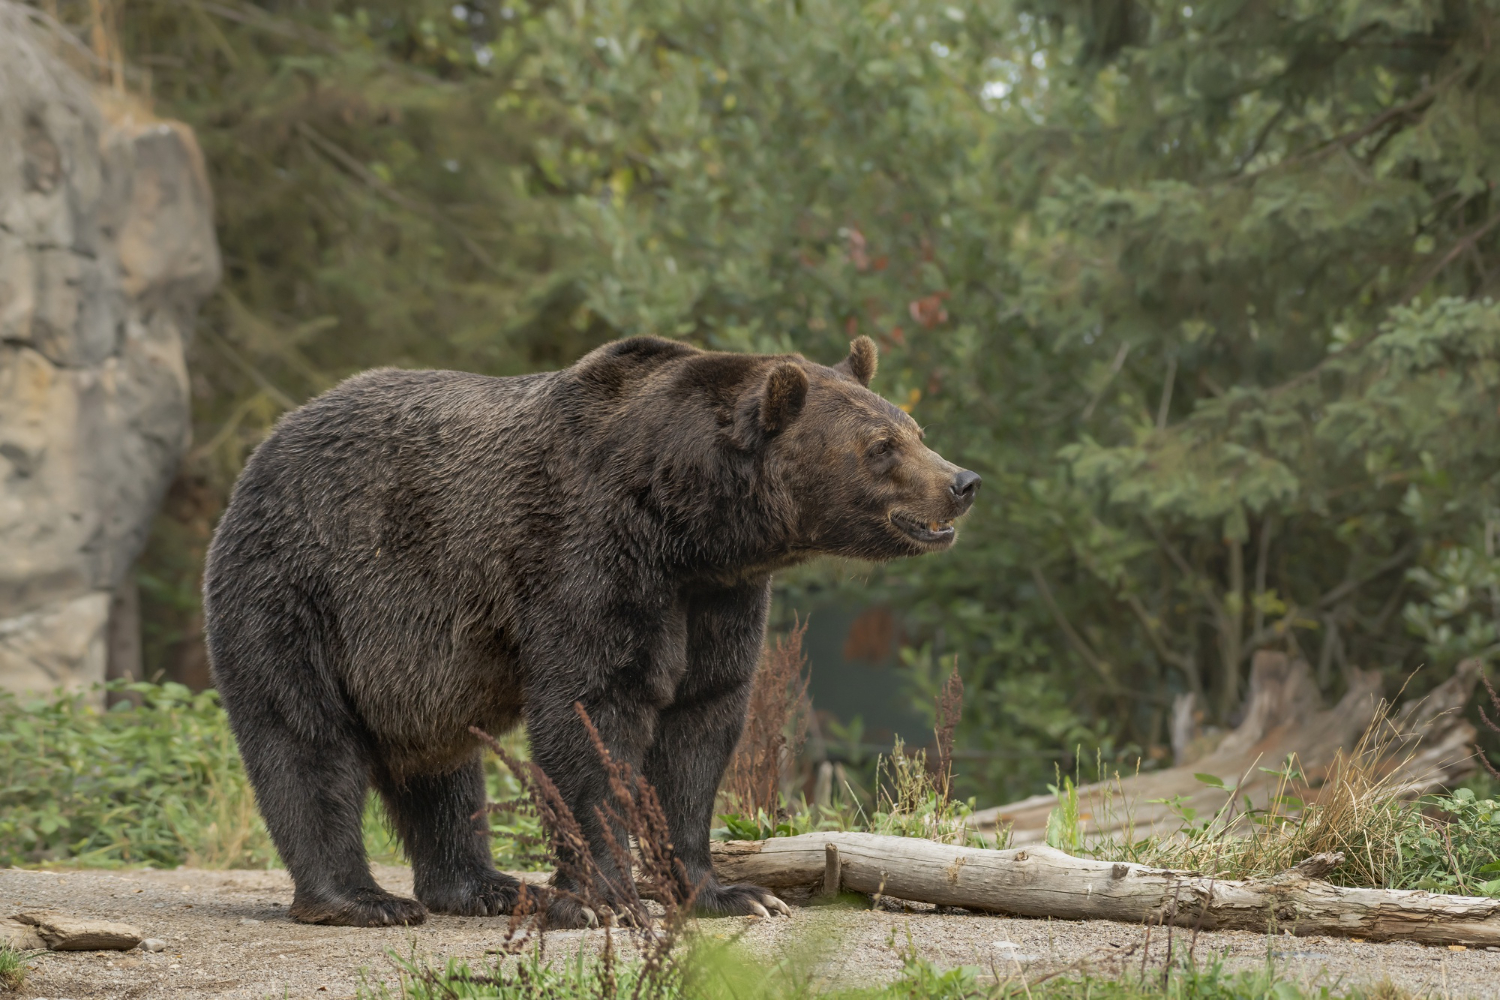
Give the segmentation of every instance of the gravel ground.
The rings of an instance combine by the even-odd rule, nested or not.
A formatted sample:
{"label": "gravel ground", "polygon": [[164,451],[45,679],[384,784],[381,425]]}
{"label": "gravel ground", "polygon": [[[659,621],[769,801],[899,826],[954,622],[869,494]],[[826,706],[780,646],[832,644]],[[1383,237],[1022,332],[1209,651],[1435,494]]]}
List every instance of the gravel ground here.
{"label": "gravel ground", "polygon": [[[507,919],[435,917],[417,928],[359,929],[299,925],[286,916],[292,889],[283,871],[39,871],[0,869],[0,916],[41,909],[127,922],[170,945],[164,953],[45,953],[35,958],[20,998],[282,998],[354,998],[362,984],[395,983],[389,951],[441,961],[449,956],[487,965],[486,950],[499,947]],[[902,966],[897,947],[909,945],[941,966],[976,965],[1001,976],[1033,979],[1059,969],[1089,967],[1100,973],[1139,972],[1145,935],[1140,927],[1104,922],[1062,922],[934,913],[794,908],[794,917],[762,921],[740,918],[701,922],[704,932],[718,938],[735,937],[767,962],[817,952],[819,973],[836,982],[867,983],[893,978]],[[1289,976],[1311,985],[1373,984],[1387,978],[1417,994],[1446,998],[1500,996],[1500,953],[1323,938],[1275,938],[1241,932],[1200,934],[1195,951],[1200,959],[1219,952],[1230,967],[1260,968],[1270,950]],[[558,957],[598,946],[601,932],[569,931],[549,934],[548,951]],[[409,869],[377,868],[377,878],[394,892],[411,892]],[[1153,932],[1146,966],[1159,968],[1168,946],[1164,931]],[[1170,944],[1179,955],[1192,936],[1178,931]]]}

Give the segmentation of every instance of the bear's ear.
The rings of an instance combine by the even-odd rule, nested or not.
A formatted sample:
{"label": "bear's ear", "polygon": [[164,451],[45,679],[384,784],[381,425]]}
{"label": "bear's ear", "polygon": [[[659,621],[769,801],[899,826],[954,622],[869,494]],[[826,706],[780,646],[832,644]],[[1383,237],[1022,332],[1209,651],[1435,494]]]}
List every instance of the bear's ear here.
{"label": "bear's ear", "polygon": [[833,368],[851,377],[862,385],[868,387],[876,371],[878,356],[876,345],[868,336],[860,336],[851,341],[849,355]]}
{"label": "bear's ear", "polygon": [[791,363],[779,363],[772,369],[766,380],[760,402],[759,413],[760,425],[767,435],[778,434],[795,420],[804,405],[809,386],[807,375],[798,365]]}

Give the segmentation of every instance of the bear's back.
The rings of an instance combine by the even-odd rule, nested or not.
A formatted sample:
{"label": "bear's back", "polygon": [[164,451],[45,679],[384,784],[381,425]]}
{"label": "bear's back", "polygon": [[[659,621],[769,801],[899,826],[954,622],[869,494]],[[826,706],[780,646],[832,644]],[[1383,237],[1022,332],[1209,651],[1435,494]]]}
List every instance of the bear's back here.
{"label": "bear's back", "polygon": [[239,480],[215,538],[215,549],[238,550],[242,558],[286,548],[297,538],[331,551],[360,542],[362,534],[430,532],[486,474],[492,481],[520,482],[543,457],[536,455],[538,412],[555,372],[501,379],[458,372],[378,369],[355,376],[283,417],[250,458]]}

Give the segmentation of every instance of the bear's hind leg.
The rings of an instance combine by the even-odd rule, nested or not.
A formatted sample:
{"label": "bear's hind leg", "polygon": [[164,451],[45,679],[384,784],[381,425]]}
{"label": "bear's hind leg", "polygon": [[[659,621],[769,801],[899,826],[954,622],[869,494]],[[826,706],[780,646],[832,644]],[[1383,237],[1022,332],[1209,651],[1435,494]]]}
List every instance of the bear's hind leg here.
{"label": "bear's hind leg", "polygon": [[252,721],[241,718],[237,731],[243,735],[239,745],[261,809],[280,855],[292,876],[295,890],[290,915],[299,922],[351,926],[420,925],[427,912],[417,901],[396,896],[382,889],[371,877],[363,843],[362,819],[369,774],[355,739],[331,734],[312,741],[303,739],[275,713],[265,712]]}
{"label": "bear's hind leg", "polygon": [[518,898],[520,883],[512,877],[496,870],[491,853],[488,824],[483,811],[486,799],[482,765],[477,756],[453,772],[441,775],[417,775],[400,782],[386,778],[379,781],[387,806],[413,866],[416,897],[433,912],[480,917],[512,912]]}

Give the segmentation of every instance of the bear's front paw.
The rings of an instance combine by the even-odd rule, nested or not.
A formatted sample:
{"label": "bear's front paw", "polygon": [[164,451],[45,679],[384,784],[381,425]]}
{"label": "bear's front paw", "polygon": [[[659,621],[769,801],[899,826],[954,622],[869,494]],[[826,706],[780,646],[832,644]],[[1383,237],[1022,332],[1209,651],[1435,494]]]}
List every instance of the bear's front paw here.
{"label": "bear's front paw", "polygon": [[746,884],[730,885],[704,885],[695,897],[694,908],[697,915],[710,917],[733,916],[755,916],[768,918],[774,914],[790,916],[790,910],[784,902],[770,891],[758,886]]}
{"label": "bear's front paw", "polygon": [[451,884],[421,885],[416,894],[431,912],[467,916],[491,916],[512,913],[518,899],[521,884],[514,878],[496,870],[476,874],[464,881]]}
{"label": "bear's front paw", "polygon": [[361,927],[392,926],[410,926],[423,923],[428,911],[419,901],[396,896],[382,890],[363,887],[349,891],[296,892],[289,914],[296,922]]}
{"label": "bear's front paw", "polygon": [[545,896],[545,908],[541,921],[543,929],[575,929],[594,928],[599,926],[599,918],[593,910],[570,897],[552,891]]}

